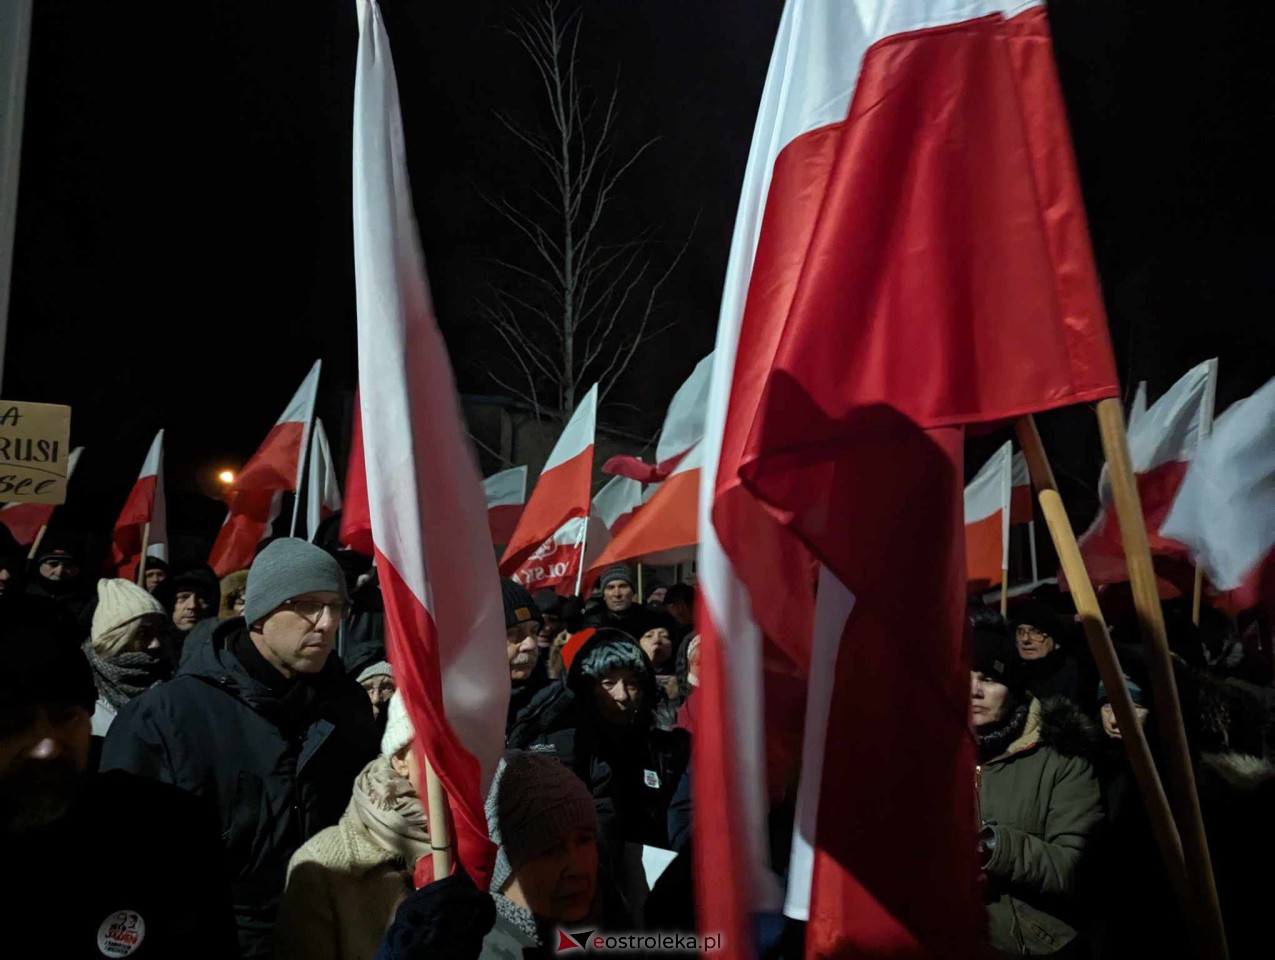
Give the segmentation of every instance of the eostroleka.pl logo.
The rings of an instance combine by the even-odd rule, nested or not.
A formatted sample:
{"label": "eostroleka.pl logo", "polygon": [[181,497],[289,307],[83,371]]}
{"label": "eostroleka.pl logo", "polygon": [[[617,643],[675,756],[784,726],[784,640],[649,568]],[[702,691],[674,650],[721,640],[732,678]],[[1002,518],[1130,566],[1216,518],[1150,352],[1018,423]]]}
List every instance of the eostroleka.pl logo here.
{"label": "eostroleka.pl logo", "polygon": [[559,940],[556,950],[560,953],[579,950],[589,954],[613,953],[617,954],[640,953],[655,950],[671,953],[683,952],[691,954],[718,953],[721,949],[721,936],[680,933],[649,932],[645,933],[608,933],[594,929],[574,932],[559,931]]}

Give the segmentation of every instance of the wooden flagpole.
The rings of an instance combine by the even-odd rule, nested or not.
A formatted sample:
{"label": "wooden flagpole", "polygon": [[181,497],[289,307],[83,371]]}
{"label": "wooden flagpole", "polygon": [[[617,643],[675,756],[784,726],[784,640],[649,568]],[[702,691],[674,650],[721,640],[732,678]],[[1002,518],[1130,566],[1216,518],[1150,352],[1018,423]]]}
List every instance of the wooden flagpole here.
{"label": "wooden flagpole", "polygon": [[1165,751],[1174,810],[1181,833],[1184,854],[1201,923],[1201,945],[1209,957],[1226,958],[1229,954],[1184,726],[1142,510],[1128,446],[1123,410],[1116,398],[1098,402],[1098,420],[1137,613],[1150,678],[1155,698],[1155,710]]}
{"label": "wooden flagpole", "polygon": [[1192,621],[1194,625],[1198,626],[1200,622],[1201,607],[1202,603],[1203,575],[1203,569],[1197,564],[1194,571],[1194,582],[1192,606]]}
{"label": "wooden flagpole", "polygon": [[643,565],[640,561],[637,565],[637,585],[638,603],[641,604],[645,602],[644,581],[644,572]]}
{"label": "wooden flagpole", "polygon": [[427,758],[424,758],[427,793],[427,802],[428,824],[435,880],[441,880],[451,874],[451,843],[448,822],[448,806],[446,792]]}
{"label": "wooden flagpole", "polygon": [[145,572],[150,538],[151,522],[147,521],[144,525],[141,543],[141,552],[138,565],[137,578],[136,583],[145,589]]}
{"label": "wooden flagpole", "polygon": [[1052,539],[1093,656],[1119,723],[1123,743],[1171,884],[1183,913],[1190,918],[1195,911],[1187,876],[1181,839],[1143,731],[1135,716],[1133,704],[1072,527],[1063,504],[1034,419],[1030,416],[1017,421],[1018,438],[1027,460],[1030,474],[1049,533]]}
{"label": "wooden flagpole", "polygon": [[28,562],[33,561],[36,557],[43,539],[47,531],[47,523],[41,525],[33,542],[29,551],[28,558]]}
{"label": "wooden flagpole", "polygon": [[1000,602],[1000,613],[1003,618],[1007,617],[1008,609],[1008,593],[1009,589],[1008,578],[1008,569],[1002,569],[1002,578]]}

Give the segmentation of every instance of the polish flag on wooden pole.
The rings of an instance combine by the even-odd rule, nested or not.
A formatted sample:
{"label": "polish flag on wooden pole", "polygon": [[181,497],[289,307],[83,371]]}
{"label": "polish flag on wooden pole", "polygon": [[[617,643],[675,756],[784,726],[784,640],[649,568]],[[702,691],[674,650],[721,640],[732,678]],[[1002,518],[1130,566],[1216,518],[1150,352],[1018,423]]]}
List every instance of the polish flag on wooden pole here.
{"label": "polish flag on wooden pole", "polygon": [[502,546],[510,542],[525,507],[528,470],[527,466],[521,465],[498,473],[482,481],[488,509],[488,519],[492,544]]}
{"label": "polish flag on wooden pole", "polygon": [[499,564],[502,576],[512,576],[531,555],[539,550],[570,519],[589,516],[592,482],[598,389],[596,383],[577,407],[554,447],[540,475]]}
{"label": "polish flag on wooden pole", "polygon": [[153,440],[138,477],[114,526],[108,569],[110,576],[136,581],[144,541],[147,556],[166,561],[168,550],[163,472],[163,450],[164,430],[160,429]]}
{"label": "polish flag on wooden pole", "polygon": [[[806,921],[807,957],[970,957],[986,955],[975,831],[974,748],[969,731],[962,512],[964,424],[998,422],[1038,410],[1116,396],[1116,378],[1043,6],[1038,3],[859,0],[789,0],[782,16],[758,115],[726,275],[707,410],[700,503],[697,619],[702,639],[695,770],[696,820],[721,826],[694,834],[700,930],[724,935],[734,958],[752,955],[753,914],[781,906],[776,873],[787,868],[786,914]],[[767,812],[796,783],[797,817],[789,863],[773,863],[767,845]],[[916,643],[897,642],[903,622]],[[799,685],[795,722],[790,694]]]}
{"label": "polish flag on wooden pole", "polygon": [[[1212,425],[1218,366],[1216,358],[1193,367],[1150,407],[1146,409],[1145,388],[1140,388],[1128,428],[1129,448],[1152,553],[1160,572],[1169,572],[1176,562],[1183,568],[1183,577],[1189,577],[1187,547],[1160,532],[1163,522],[1169,513],[1195,451]],[[1089,529],[1079,540],[1082,556],[1095,586],[1127,581],[1129,577],[1107,469],[1105,464],[1099,483],[1101,509]],[[1191,589],[1183,583],[1182,592]]]}
{"label": "polish flag on wooden pole", "polygon": [[481,890],[487,887],[496,850],[487,837],[484,801],[503,748],[509,689],[502,600],[479,470],[463,426],[463,416],[447,351],[436,321],[413,210],[393,58],[381,11],[375,0],[358,0],[359,39],[354,92],[353,185],[354,256],[363,449],[372,537],[385,607],[388,651],[429,781],[429,827],[435,850],[432,870],[418,864],[417,884],[448,871],[449,818],[455,829],[458,859]]}
{"label": "polish flag on wooden pole", "polygon": [[964,522],[968,589],[972,592],[979,592],[1001,584],[1007,579],[1008,571],[1013,457],[1012,443],[1006,442],[984,465],[964,490]]}
{"label": "polish flag on wooden pole", "polygon": [[229,494],[230,509],[207,561],[220,578],[250,566],[259,543],[270,535],[272,525],[281,510],[283,492],[291,491],[299,494],[306,465],[305,455],[312,426],[322,361],[317,359],[288,405],[257,451],[237,476]]}
{"label": "polish flag on wooden pole", "polygon": [[310,447],[309,472],[306,488],[306,531],[309,538],[313,541],[323,520],[342,509],[343,503],[328,439],[321,419],[316,418],[313,439]]}
{"label": "polish flag on wooden pole", "polygon": [[1250,397],[1234,404],[1219,417],[1210,436],[1198,448],[1161,530],[1163,536],[1185,544],[1216,590],[1236,592],[1242,596],[1228,598],[1238,611],[1259,605],[1275,612],[1275,578],[1270,559],[1275,548],[1275,380],[1270,381]]}

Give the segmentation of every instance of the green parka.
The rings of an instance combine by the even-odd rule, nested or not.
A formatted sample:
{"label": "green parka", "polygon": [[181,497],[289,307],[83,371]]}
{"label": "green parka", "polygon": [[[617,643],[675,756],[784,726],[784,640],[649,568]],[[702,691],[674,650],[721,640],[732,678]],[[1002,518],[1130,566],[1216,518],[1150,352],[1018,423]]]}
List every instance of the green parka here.
{"label": "green parka", "polygon": [[1043,702],[1032,699],[1023,731],[1007,750],[979,767],[980,817],[992,847],[987,861],[989,934],[992,945],[1003,954],[1029,956],[1054,954],[1077,944],[1078,905],[1077,888],[1083,859],[1102,819],[1100,786],[1090,762],[1081,755],[1092,745],[1093,726],[1074,704],[1061,698]]}

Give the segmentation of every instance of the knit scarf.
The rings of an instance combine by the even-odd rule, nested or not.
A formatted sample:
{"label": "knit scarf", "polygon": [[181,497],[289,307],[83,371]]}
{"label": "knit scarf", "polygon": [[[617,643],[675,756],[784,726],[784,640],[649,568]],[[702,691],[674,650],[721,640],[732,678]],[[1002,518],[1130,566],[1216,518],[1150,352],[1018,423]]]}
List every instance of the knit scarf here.
{"label": "knit scarf", "polygon": [[980,762],[986,762],[999,756],[1008,748],[1021,733],[1025,726],[1029,711],[1029,702],[1022,702],[1001,722],[976,729],[976,737]]}
{"label": "knit scarf", "polygon": [[492,894],[493,899],[498,916],[504,920],[533,942],[533,946],[538,947],[543,943],[537,928],[536,918],[530,910],[517,904],[500,894]]}
{"label": "knit scarf", "polygon": [[409,869],[430,852],[430,840],[425,813],[419,797],[409,781],[395,772],[387,758],[378,756],[364,768],[355,781],[350,807],[378,845],[397,857]]}
{"label": "knit scarf", "polygon": [[92,667],[97,691],[117,712],[131,700],[145,691],[168,678],[169,673],[167,660],[149,651],[127,652],[103,656],[99,655],[90,642],[85,642],[83,649]]}

